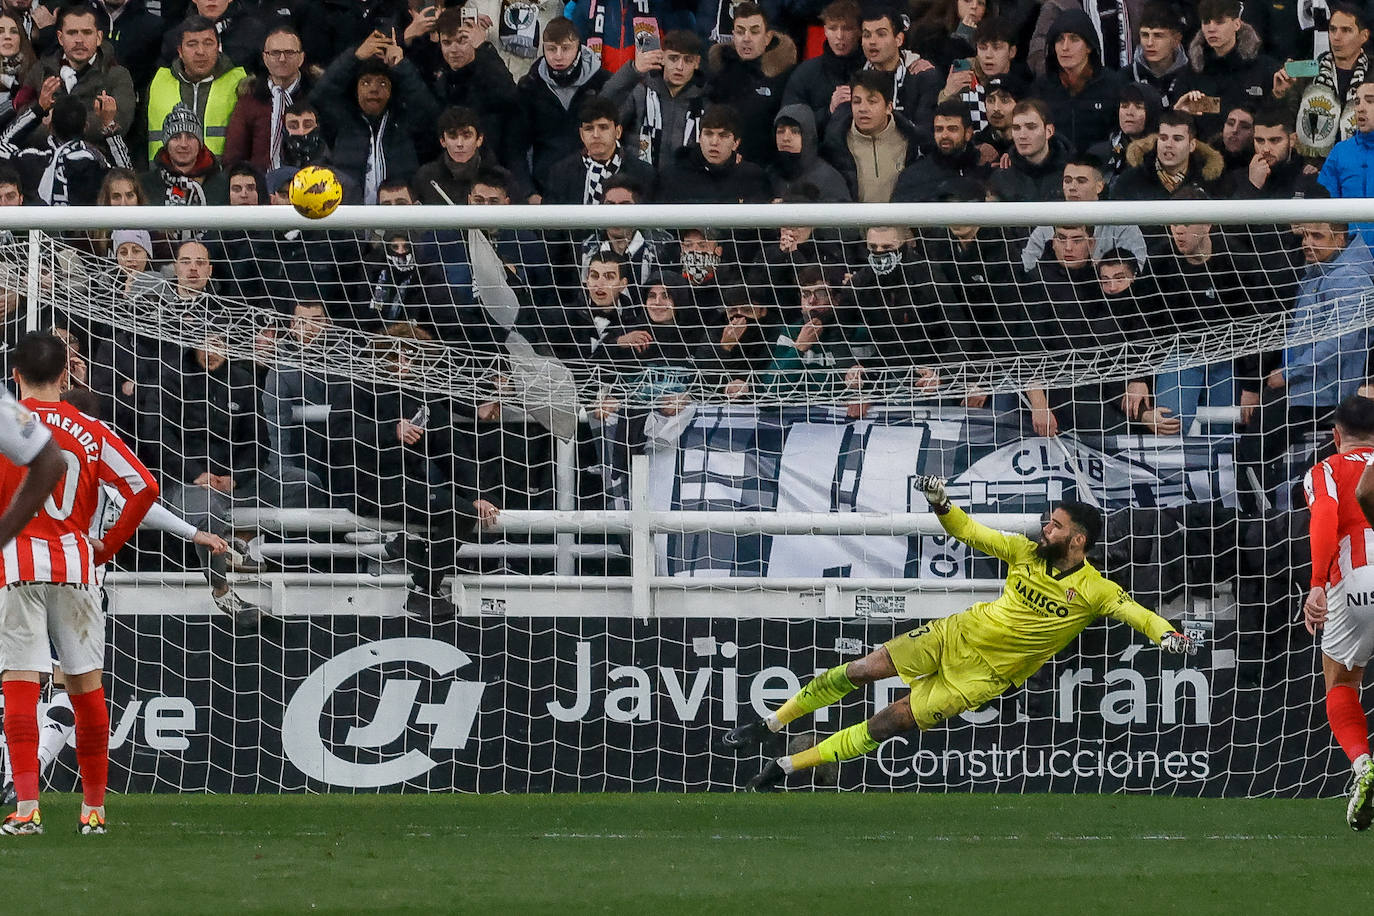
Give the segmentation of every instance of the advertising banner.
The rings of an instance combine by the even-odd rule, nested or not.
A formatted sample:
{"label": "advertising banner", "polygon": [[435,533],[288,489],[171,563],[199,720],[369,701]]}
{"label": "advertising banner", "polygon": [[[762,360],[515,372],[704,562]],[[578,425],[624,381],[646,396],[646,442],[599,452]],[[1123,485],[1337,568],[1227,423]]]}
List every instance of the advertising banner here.
{"label": "advertising banner", "polygon": [[[294,792],[299,791],[730,791],[741,785],[771,756],[813,733],[827,734],[871,715],[906,689],[897,679],[861,688],[835,706],[794,724],[757,753],[735,755],[717,747],[724,730],[777,706],[815,673],[856,657],[916,623],[890,620],[471,618],[435,625],[396,618],[338,616],[266,621],[260,638],[234,637],[223,618],[150,615],[112,617],[112,787],[122,791]],[[1346,767],[1326,734],[1317,672],[1288,676],[1283,691],[1236,684],[1236,669],[1211,667],[1211,654],[1229,638],[1195,622],[1186,625],[1209,642],[1196,658],[1166,656],[1123,625],[1095,625],[1025,685],[932,731],[893,737],[871,756],[793,780],[792,786],[847,790],[1145,792],[1187,795],[1326,795],[1342,791]],[[70,748],[54,770],[53,785],[64,789],[75,781]]]}

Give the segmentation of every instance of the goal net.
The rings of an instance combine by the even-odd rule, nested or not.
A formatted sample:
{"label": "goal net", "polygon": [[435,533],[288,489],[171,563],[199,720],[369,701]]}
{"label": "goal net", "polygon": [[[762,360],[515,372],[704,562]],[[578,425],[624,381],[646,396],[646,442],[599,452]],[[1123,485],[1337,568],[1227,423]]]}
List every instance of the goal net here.
{"label": "goal net", "polygon": [[[319,224],[279,211],[208,208],[189,230],[165,211],[28,216],[0,242],[7,348],[27,329],[56,329],[70,340],[74,386],[157,474],[164,504],[192,526],[146,526],[108,572],[114,787],[134,791],[731,790],[757,771],[763,756],[721,753],[722,731],[776,706],[809,678],[911,628],[997,596],[1005,569],[943,533],[914,480],[925,473],[947,477],[952,500],[985,523],[1035,536],[1053,503],[1072,498],[1100,508],[1105,526],[1090,561],[1140,600],[1204,641],[1200,655],[1179,661],[1122,624],[1095,624],[1024,685],[940,728],[889,739],[875,755],[815,774],[815,786],[848,789],[1144,791],[1197,795],[1328,795],[1342,790],[1346,766],[1324,723],[1318,652],[1298,617],[1311,574],[1302,474],[1332,452],[1332,410],[1365,384],[1374,257],[1317,203],[1277,226],[1273,208],[1203,202],[1180,205],[1047,205],[1044,224],[998,205],[721,208],[349,208]],[[770,755],[871,715],[905,689],[894,679],[857,692],[763,748]],[[192,527],[226,539],[231,549],[215,556],[187,540]],[[60,787],[75,779],[70,749],[48,775]]]}

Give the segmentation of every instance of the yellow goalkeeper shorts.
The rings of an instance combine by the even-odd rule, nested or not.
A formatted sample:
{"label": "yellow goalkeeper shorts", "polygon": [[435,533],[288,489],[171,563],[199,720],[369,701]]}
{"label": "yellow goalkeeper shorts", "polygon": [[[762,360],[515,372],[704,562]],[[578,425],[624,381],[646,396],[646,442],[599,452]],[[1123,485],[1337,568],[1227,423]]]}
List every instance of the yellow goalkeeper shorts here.
{"label": "yellow goalkeeper shorts", "polygon": [[996,673],[980,655],[968,646],[956,616],[934,620],[885,643],[899,676],[911,687],[910,701],[912,713],[919,728],[928,729],[961,712],[979,707],[1004,692],[1012,682]]}

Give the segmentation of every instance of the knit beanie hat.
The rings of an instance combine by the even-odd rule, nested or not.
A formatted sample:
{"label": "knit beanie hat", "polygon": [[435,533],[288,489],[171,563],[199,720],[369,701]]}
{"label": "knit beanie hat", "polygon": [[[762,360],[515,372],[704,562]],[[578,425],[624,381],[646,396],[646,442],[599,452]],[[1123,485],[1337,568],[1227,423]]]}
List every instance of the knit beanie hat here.
{"label": "knit beanie hat", "polygon": [[144,249],[150,260],[153,254],[150,234],[147,230],[137,229],[115,230],[112,234],[112,251],[117,252],[120,246],[127,243],[132,243],[138,245]]}
{"label": "knit beanie hat", "polygon": [[203,126],[201,120],[194,111],[183,103],[178,103],[167,115],[162,124],[162,136],[164,142],[179,134],[190,133],[199,139],[203,137]]}

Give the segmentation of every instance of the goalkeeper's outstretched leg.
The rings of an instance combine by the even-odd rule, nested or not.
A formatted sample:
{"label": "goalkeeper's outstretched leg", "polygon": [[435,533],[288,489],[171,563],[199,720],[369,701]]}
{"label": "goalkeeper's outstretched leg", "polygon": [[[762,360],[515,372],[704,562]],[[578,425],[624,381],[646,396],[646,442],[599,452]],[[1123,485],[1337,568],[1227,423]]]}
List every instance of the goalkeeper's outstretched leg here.
{"label": "goalkeeper's outstretched leg", "polygon": [[986,703],[1009,688],[1012,682],[997,673],[980,655],[969,648],[961,630],[960,615],[930,621],[885,643],[866,657],[841,668],[832,669],[806,685],[774,713],[750,727],[757,733],[761,727],[776,731],[803,715],[836,701],[856,687],[896,675],[912,688],[909,695],[879,711],[871,718],[829,736],[811,748],[773,761],[745,787],[752,791],[765,790],[783,781],[790,773],[858,757],[876,750],[884,740],[915,728],[932,729],[961,712]]}
{"label": "goalkeeper's outstretched leg", "polygon": [[847,760],[872,752],[886,739],[911,730],[917,726],[909,695],[887,706],[869,719],[831,735],[814,746],[792,755],[770,760],[763,770],[746,784],[746,791],[768,791],[783,781],[791,773],[815,767],[825,763]]}
{"label": "goalkeeper's outstretched leg", "polygon": [[811,681],[781,707],[765,717],[731,729],[722,740],[722,744],[729,750],[740,750],[752,747],[801,717],[838,701],[857,688],[897,674],[897,670],[886,645],[881,647],[861,659],[832,668]]}

